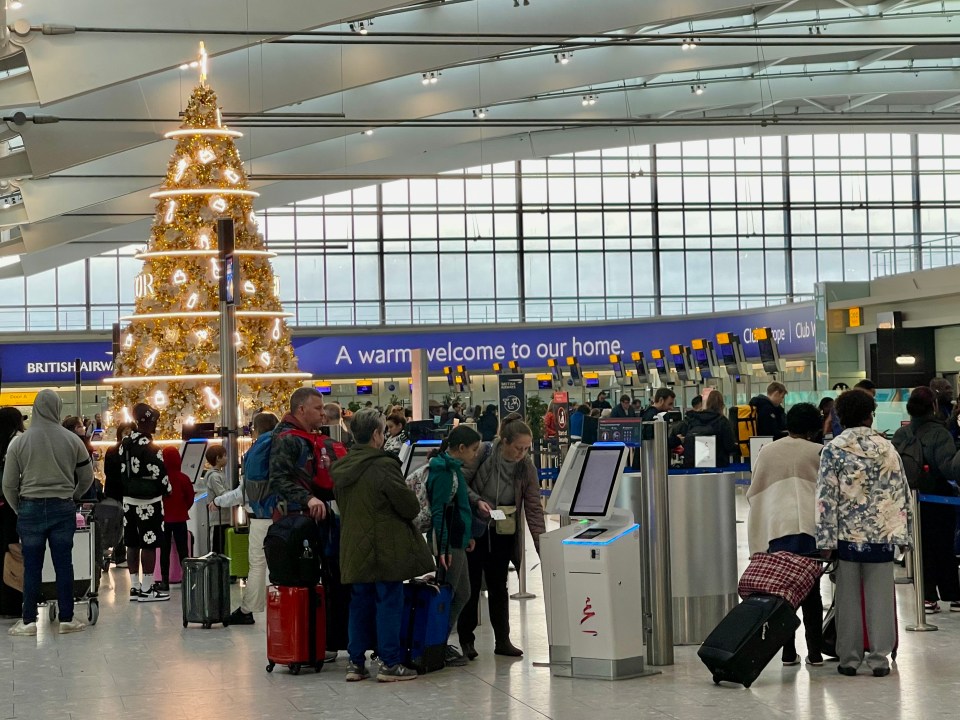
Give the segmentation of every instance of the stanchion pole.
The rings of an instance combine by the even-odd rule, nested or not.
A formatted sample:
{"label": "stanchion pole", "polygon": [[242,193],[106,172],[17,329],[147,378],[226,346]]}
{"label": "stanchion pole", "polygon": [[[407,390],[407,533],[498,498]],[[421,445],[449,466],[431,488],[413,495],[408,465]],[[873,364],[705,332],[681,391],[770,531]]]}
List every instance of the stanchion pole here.
{"label": "stanchion pole", "polygon": [[904,553],[904,575],[899,577],[895,578],[895,584],[912,584],[914,580],[915,564],[913,560],[913,550],[911,549]]}
{"label": "stanchion pole", "polygon": [[[518,527],[517,540],[520,544],[520,565],[517,569],[519,582],[519,592],[511,595],[511,599],[519,600],[524,599],[531,599],[536,597],[536,595],[527,591],[527,578],[526,539],[527,535],[524,516],[522,512],[518,512]],[[487,532],[496,532],[493,528]]]}
{"label": "stanchion pole", "polygon": [[924,595],[925,595],[922,565],[923,561],[922,555],[921,526],[919,492],[914,489],[911,493],[911,511],[913,515],[913,555],[915,560],[914,567],[914,584],[916,600],[916,624],[907,626],[905,630],[913,632],[923,632],[938,631],[938,626],[926,622],[926,613],[924,603]]}
{"label": "stanchion pole", "polygon": [[643,424],[644,436],[641,459],[642,463],[641,479],[643,486],[643,498],[646,505],[643,518],[639,520],[646,550],[641,559],[650,564],[644,570],[648,577],[644,587],[649,596],[649,619],[651,632],[648,637],[647,654],[648,666],[664,666],[674,664],[673,628],[669,514],[668,475],[669,464],[667,426],[663,420]]}

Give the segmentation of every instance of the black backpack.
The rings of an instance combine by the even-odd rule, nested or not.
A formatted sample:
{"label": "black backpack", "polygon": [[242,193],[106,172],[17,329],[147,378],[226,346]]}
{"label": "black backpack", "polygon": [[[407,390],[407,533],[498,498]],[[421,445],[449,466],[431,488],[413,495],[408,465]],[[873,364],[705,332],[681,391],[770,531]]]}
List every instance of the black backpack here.
{"label": "black backpack", "polygon": [[270,582],[275,585],[293,587],[312,587],[320,582],[320,555],[321,537],[319,525],[308,515],[293,514],[281,518],[270,526],[263,547],[269,572]]}
{"label": "black backpack", "polygon": [[930,477],[929,467],[924,458],[924,449],[920,438],[914,431],[912,427],[906,426],[900,434],[900,440],[894,443],[895,448],[900,455],[903,464],[909,487],[924,493],[932,491]]}

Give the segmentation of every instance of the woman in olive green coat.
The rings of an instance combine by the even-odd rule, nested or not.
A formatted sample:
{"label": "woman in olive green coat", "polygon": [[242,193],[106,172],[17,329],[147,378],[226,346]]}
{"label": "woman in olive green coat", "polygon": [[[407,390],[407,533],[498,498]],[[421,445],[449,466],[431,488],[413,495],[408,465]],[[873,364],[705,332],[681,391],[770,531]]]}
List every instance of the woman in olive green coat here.
{"label": "woman in olive green coat", "polygon": [[384,665],[376,678],[382,682],[414,679],[417,672],[402,666],[403,655],[400,643],[400,625],[404,600],[402,581],[433,571],[435,567],[431,551],[413,523],[421,509],[415,493],[406,486],[398,458],[383,451],[385,420],[375,409],[364,409],[355,414],[351,427],[356,443],[347,455],[332,465],[334,492],[341,518],[340,560],[342,583],[352,585],[348,649],[350,657],[346,680],[357,681],[370,677],[364,665],[366,651],[375,646]]}

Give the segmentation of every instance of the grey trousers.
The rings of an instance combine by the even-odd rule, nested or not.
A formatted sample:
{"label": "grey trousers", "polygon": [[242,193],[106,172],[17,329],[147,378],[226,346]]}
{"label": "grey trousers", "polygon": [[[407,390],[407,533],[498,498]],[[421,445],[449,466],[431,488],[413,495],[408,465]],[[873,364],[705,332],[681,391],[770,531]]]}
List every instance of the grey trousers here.
{"label": "grey trousers", "polygon": [[466,551],[462,549],[451,549],[452,563],[446,575],[446,582],[452,586],[453,596],[451,604],[450,621],[448,635],[457,625],[458,619],[463,609],[469,600],[471,593],[468,562]]}
{"label": "grey trousers", "polygon": [[837,637],[836,648],[841,667],[859,668],[864,659],[863,621],[861,611],[861,586],[863,590],[863,596],[870,647],[866,655],[866,662],[870,670],[889,667],[889,656],[893,650],[896,637],[895,591],[893,563],[857,563],[840,560],[836,577],[836,619]]}

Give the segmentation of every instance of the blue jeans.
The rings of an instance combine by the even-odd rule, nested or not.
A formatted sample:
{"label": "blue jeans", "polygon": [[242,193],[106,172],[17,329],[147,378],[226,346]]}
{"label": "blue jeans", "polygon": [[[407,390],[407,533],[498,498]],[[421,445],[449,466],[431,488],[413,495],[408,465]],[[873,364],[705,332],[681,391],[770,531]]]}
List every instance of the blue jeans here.
{"label": "blue jeans", "polygon": [[47,541],[49,541],[51,557],[56,573],[56,582],[60,621],[65,622],[72,620],[74,615],[74,571],[72,563],[72,554],[76,523],[76,506],[73,499],[20,499],[17,529],[21,539],[24,562],[23,623],[29,623],[37,621],[40,586]]}
{"label": "blue jeans", "polygon": [[351,662],[363,666],[366,651],[372,648],[376,649],[381,660],[388,666],[394,666],[404,661],[404,653],[400,643],[401,620],[404,604],[403,582],[353,583],[350,606],[348,651]]}

